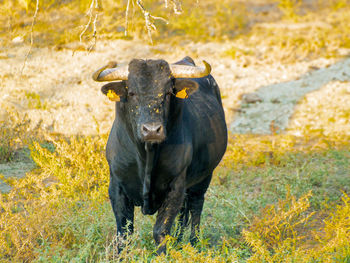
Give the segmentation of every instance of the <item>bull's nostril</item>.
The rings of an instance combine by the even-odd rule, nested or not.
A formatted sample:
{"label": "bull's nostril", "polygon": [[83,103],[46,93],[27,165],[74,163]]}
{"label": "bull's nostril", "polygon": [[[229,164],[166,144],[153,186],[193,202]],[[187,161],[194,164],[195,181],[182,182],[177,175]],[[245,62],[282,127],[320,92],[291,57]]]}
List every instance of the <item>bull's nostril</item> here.
{"label": "bull's nostril", "polygon": [[142,125],[141,126],[141,136],[146,140],[161,140],[163,139],[165,135],[164,132],[164,128],[162,124],[158,122],[154,123],[146,123]]}

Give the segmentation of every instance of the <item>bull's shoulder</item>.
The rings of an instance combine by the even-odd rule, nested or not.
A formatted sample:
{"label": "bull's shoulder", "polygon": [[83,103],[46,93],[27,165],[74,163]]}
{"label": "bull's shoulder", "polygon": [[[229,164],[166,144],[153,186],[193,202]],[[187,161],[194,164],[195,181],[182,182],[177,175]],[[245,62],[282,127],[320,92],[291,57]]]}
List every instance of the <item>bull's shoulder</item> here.
{"label": "bull's shoulder", "polygon": [[135,146],[130,137],[122,125],[118,125],[118,124],[115,120],[109,135],[106,147],[106,156],[108,161],[110,162],[115,161],[117,155],[119,159],[124,158],[131,159],[135,159],[135,153],[136,149]]}

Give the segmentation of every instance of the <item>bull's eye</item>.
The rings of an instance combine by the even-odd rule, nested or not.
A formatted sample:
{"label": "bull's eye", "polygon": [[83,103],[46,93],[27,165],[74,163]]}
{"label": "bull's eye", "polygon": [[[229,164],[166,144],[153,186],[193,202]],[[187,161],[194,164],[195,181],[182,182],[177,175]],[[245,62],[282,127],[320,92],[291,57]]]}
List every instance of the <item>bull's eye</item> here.
{"label": "bull's eye", "polygon": [[130,92],[127,94],[131,97],[135,96],[135,93],[134,92]]}

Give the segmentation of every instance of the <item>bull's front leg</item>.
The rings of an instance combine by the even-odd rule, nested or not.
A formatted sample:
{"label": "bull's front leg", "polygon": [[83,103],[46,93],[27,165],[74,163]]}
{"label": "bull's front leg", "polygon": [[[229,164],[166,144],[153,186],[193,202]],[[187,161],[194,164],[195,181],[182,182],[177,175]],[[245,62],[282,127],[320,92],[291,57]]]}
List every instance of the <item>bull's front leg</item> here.
{"label": "bull's front leg", "polygon": [[132,201],[130,201],[119,184],[114,180],[111,174],[111,179],[109,187],[109,196],[115,217],[117,226],[117,236],[118,240],[117,245],[118,252],[120,252],[123,247],[123,239],[125,239],[128,234],[132,234],[134,229],[133,225],[134,217],[134,205]]}
{"label": "bull's front leg", "polygon": [[182,206],[185,195],[185,187],[186,171],[184,171],[172,182],[170,191],[168,194],[161,207],[159,208],[155,225],[154,224],[153,234],[156,244],[160,246],[157,251],[158,254],[165,253],[166,249],[165,239],[166,235],[170,235],[171,228],[177,215],[180,211]]}

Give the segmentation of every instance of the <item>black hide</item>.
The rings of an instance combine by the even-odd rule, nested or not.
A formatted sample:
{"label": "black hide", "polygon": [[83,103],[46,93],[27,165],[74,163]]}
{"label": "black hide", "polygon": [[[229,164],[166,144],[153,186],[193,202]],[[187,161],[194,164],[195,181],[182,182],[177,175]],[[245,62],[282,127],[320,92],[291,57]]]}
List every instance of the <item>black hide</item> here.
{"label": "black hide", "polygon": [[[132,60],[129,65],[129,72],[128,81],[116,82],[116,89],[122,97],[120,101],[116,103],[116,116],[109,137],[107,145],[107,158],[110,169],[110,181],[109,194],[114,213],[116,218],[118,234],[123,236],[127,230],[133,232],[134,206],[141,206],[143,214],[152,214],[158,212],[154,230],[154,237],[157,244],[161,243],[170,230],[176,216],[180,212],[181,238],[183,228],[187,223],[190,213],[192,226],[191,243],[195,242],[204,200],[204,195],[209,185],[213,171],[220,161],[226,149],[227,141],[227,129],[218,86],[211,75],[197,79],[174,79],[171,74],[168,63],[163,60]],[[176,93],[184,87],[188,87],[190,96],[186,99],[176,98]],[[145,125],[153,127],[159,133],[150,137],[144,136]],[[187,57],[177,64],[194,65],[193,59]],[[104,93],[113,86],[110,82],[102,88]],[[159,248],[159,252],[163,252],[165,248],[164,244]]]}

